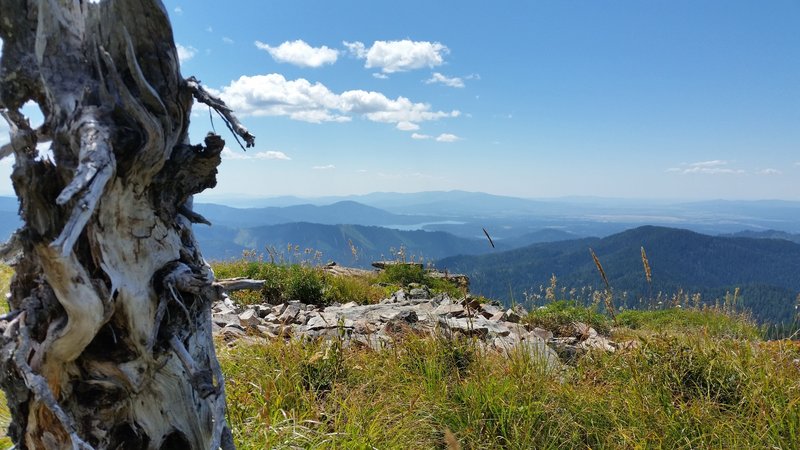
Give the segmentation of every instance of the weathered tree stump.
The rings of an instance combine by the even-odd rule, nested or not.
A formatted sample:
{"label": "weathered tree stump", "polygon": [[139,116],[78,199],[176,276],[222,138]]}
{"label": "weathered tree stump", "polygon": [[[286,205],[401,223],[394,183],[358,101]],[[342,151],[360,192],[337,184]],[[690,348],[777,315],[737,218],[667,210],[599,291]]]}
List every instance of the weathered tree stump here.
{"label": "weathered tree stump", "polygon": [[[201,449],[234,448],[226,421],[224,380],[212,344],[210,306],[222,294],[195,241],[191,224],[206,221],[192,211],[192,195],[214,186],[224,140],[210,133],[202,145],[190,145],[187,133],[193,98],[214,108],[249,147],[254,139],[221,102],[205,92],[195,78],[182,78],[167,11],[159,0],[0,0],[0,37],[4,42],[0,71],[0,113],[9,123],[12,141],[0,150],[0,157],[15,156],[12,178],[24,224],[15,237],[23,249],[10,290],[10,313],[0,318],[0,383],[6,393],[13,420],[8,433],[20,449]],[[45,116],[44,125],[34,130],[19,110],[28,100],[37,103]],[[37,145],[50,141],[52,160],[39,155]]]}

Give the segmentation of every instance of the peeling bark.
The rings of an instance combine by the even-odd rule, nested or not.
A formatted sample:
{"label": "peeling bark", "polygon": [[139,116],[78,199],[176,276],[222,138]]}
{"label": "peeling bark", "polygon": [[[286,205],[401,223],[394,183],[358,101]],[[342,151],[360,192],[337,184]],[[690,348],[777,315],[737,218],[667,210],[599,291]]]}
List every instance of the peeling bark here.
{"label": "peeling bark", "polygon": [[[0,37],[4,42],[0,71],[0,115],[10,124],[11,142],[0,149],[0,158],[15,158],[12,178],[24,224],[12,241],[23,253],[16,259],[9,303],[12,312],[0,317],[0,383],[6,393],[13,420],[8,433],[19,449],[229,449],[234,447],[225,418],[225,383],[212,345],[210,306],[223,295],[195,241],[191,224],[209,222],[192,211],[192,195],[214,186],[224,140],[210,133],[202,145],[190,145],[187,133],[193,99],[210,106],[249,148],[255,140],[222,101],[205,91],[194,77],[183,79],[165,6],[158,0],[107,0],[98,3],[74,0],[0,0]],[[33,130],[19,108],[29,100],[39,104],[46,123]],[[52,160],[40,156],[36,146],[51,141]]]}

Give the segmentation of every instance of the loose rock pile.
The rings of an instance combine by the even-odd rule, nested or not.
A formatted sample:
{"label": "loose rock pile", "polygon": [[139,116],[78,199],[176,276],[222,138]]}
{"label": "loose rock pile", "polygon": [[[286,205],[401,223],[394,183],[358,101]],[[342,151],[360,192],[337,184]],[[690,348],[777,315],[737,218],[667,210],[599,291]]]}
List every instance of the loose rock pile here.
{"label": "loose rock pile", "polygon": [[392,346],[395,341],[408,333],[473,337],[487,349],[504,353],[516,348],[523,349],[535,357],[543,359],[549,367],[558,367],[562,362],[569,362],[588,350],[597,349],[614,352],[617,345],[588,326],[577,322],[573,324],[574,332],[569,336],[554,337],[553,332],[519,323],[528,312],[519,305],[506,309],[492,303],[481,303],[474,299],[458,300],[443,294],[433,296],[425,286],[404,290],[400,290],[378,304],[359,305],[354,302],[323,307],[292,301],[278,305],[260,304],[243,307],[228,299],[213,306],[214,331],[225,339],[231,340],[253,335],[275,339],[342,339],[345,345],[358,345],[377,350]]}

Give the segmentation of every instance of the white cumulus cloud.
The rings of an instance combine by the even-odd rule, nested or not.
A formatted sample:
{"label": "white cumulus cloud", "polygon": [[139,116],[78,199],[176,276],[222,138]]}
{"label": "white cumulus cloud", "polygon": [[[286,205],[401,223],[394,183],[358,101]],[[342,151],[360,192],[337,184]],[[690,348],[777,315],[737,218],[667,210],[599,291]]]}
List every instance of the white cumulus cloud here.
{"label": "white cumulus cloud", "polygon": [[331,164],[327,164],[329,165],[323,165],[313,166],[312,169],[315,170],[331,170],[335,169],[335,165]]}
{"label": "white cumulus cloud", "polygon": [[462,79],[458,77],[448,77],[438,72],[434,72],[431,78],[425,80],[425,84],[432,84],[436,83],[445,85],[451,87],[457,88],[461,88],[466,87]]}
{"label": "white cumulus cloud", "polygon": [[709,174],[713,175],[722,174],[742,174],[746,172],[742,169],[729,167],[729,162],[724,160],[709,160],[686,164],[682,164],[681,167],[675,167],[667,169],[667,172],[671,172],[685,174]]}
{"label": "white cumulus cloud", "polygon": [[255,159],[262,160],[291,160],[291,158],[283,152],[279,151],[249,152],[234,151],[227,147],[225,147],[221,153],[222,158],[226,160],[251,160]]}
{"label": "white cumulus cloud", "polygon": [[176,47],[180,63],[183,63],[192,59],[196,55],[198,51],[196,48],[189,46],[184,46],[176,42]]}
{"label": "white cumulus cloud", "polygon": [[438,42],[416,41],[407,39],[391,41],[375,41],[368,50],[362,42],[342,42],[352,55],[360,59],[365,59],[365,68],[378,68],[385,74],[408,71],[427,67],[432,68],[444,64],[444,55],[449,54],[449,49],[444,45]]}
{"label": "white cumulus cloud", "polygon": [[253,155],[257,159],[280,160],[292,160],[286,154],[280,151],[267,151],[263,152],[260,152]]}
{"label": "white cumulus cloud", "polygon": [[461,138],[453,134],[445,133],[438,135],[435,140],[438,142],[448,142],[446,143],[455,142],[462,139]]}
{"label": "white cumulus cloud", "polygon": [[313,47],[304,41],[299,39],[294,41],[286,41],[275,47],[259,41],[254,42],[257,47],[268,52],[276,62],[283,63],[287,63],[302,67],[313,68],[317,68],[327,64],[331,64],[335,63],[338,57],[338,51],[325,46],[319,47]]}
{"label": "white cumulus cloud", "polygon": [[419,129],[420,128],[417,124],[410,122],[404,121],[402,121],[397,123],[396,127],[398,130],[405,131],[414,131]]}
{"label": "white cumulus cloud", "polygon": [[347,49],[349,53],[359,59],[363,59],[367,57],[367,50],[362,42],[357,41],[353,42],[343,41],[343,44]]}
{"label": "white cumulus cloud", "polygon": [[313,84],[305,79],[287,80],[283,75],[274,73],[269,75],[243,76],[217,92],[230,107],[242,116],[287,116],[295,120],[317,123],[326,122],[349,122],[353,116],[359,116],[374,122],[389,123],[409,129],[420,122],[452,117],[458,117],[461,113],[457,110],[447,112],[433,110],[428,103],[416,103],[402,96],[392,99],[379,92],[359,90],[344,91],[338,95],[319,82]]}
{"label": "white cumulus cloud", "polygon": [[414,139],[421,140],[430,139],[433,137],[432,136],[424,134],[416,133],[412,133],[411,138]]}
{"label": "white cumulus cloud", "polygon": [[757,174],[762,175],[779,175],[783,173],[779,170],[772,168],[766,168],[758,171],[757,170]]}
{"label": "white cumulus cloud", "polygon": [[183,13],[183,10],[181,6],[177,6],[174,8],[174,12],[179,15]]}

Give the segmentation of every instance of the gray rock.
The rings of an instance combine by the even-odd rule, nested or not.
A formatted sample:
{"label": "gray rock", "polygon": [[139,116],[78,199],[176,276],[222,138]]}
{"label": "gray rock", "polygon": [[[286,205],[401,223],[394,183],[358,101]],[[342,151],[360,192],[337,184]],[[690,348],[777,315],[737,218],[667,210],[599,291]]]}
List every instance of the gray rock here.
{"label": "gray rock", "polygon": [[223,338],[228,339],[237,339],[246,336],[246,332],[241,326],[233,325],[229,325],[224,327],[220,330],[220,334]]}
{"label": "gray rock", "polygon": [[306,311],[300,311],[292,323],[294,324],[303,325],[307,324],[308,321],[311,316],[310,314],[305,312]]}
{"label": "gray rock", "polygon": [[262,319],[272,313],[273,308],[268,305],[260,304],[254,306],[254,308],[257,313],[258,317]]}
{"label": "gray rock", "polygon": [[366,348],[369,348],[373,350],[380,350],[389,346],[391,342],[391,339],[383,335],[371,333],[372,334],[357,334],[352,337],[353,342]]}
{"label": "gray rock", "polygon": [[595,336],[590,337],[585,340],[579,344],[579,347],[588,350],[601,350],[609,352],[615,352],[616,348],[612,341],[604,337],[595,334]]}
{"label": "gray rock", "polygon": [[524,317],[528,315],[528,311],[520,304],[516,304],[512,306],[512,308],[520,317]]}
{"label": "gray rock", "polygon": [[306,329],[311,330],[332,329],[339,328],[340,324],[344,328],[354,328],[355,323],[352,320],[343,318],[340,322],[339,318],[335,314],[327,312],[323,312],[311,316],[306,324]]}
{"label": "gray rock", "polygon": [[261,319],[265,322],[271,323],[275,323],[279,322],[279,317],[275,315],[275,314],[271,312],[266,316]]}
{"label": "gray rock", "polygon": [[580,340],[584,340],[590,336],[590,332],[591,328],[587,324],[580,322],[573,322],[571,325],[572,331],[572,335]]}
{"label": "gray rock", "polygon": [[489,318],[489,320],[496,322],[498,322],[505,321],[507,316],[505,312],[501,311],[494,314],[494,315]]}
{"label": "gray rock", "polygon": [[411,310],[403,310],[396,315],[393,320],[398,321],[402,321],[408,323],[414,323],[418,322],[418,317],[415,311]]}
{"label": "gray rock", "polygon": [[549,370],[556,370],[562,367],[558,353],[551,348],[543,339],[527,339],[519,343],[518,347],[524,350],[533,358],[537,359],[540,363],[544,364],[544,367]]}
{"label": "gray rock", "polygon": [[554,336],[552,332],[538,327],[536,327],[529,333],[532,335],[547,341],[553,338]]}
{"label": "gray rock", "polygon": [[281,304],[273,306],[271,312],[275,315],[280,317],[289,305],[289,304],[285,303],[281,303]]}
{"label": "gray rock", "polygon": [[232,299],[231,299],[226,295],[222,303],[225,307],[234,312],[238,312],[239,311],[239,307],[234,303]]}
{"label": "gray rock", "polygon": [[212,316],[212,320],[221,327],[223,328],[229,325],[233,325],[241,327],[241,323],[239,318],[237,314],[231,313],[226,314],[216,314]]}
{"label": "gray rock", "polygon": [[430,297],[430,293],[428,289],[426,288],[414,288],[409,291],[409,298],[412,299],[426,299]]}
{"label": "gray rock", "polygon": [[301,310],[300,306],[291,304],[286,307],[278,318],[278,322],[285,324],[293,323],[298,316],[300,314]]}
{"label": "gray rock", "polygon": [[475,298],[468,298],[461,302],[465,307],[466,308],[473,310],[480,310],[481,308],[481,304],[479,300]]}
{"label": "gray rock", "polygon": [[491,303],[484,303],[479,306],[482,310],[492,314],[493,315],[497,313],[497,312],[501,312],[503,310],[501,308]]}
{"label": "gray rock", "polygon": [[260,324],[260,320],[259,319],[258,314],[255,309],[248,309],[238,315],[241,325],[248,327],[254,327]]}
{"label": "gray rock", "polygon": [[367,335],[375,333],[377,331],[378,327],[372,323],[366,320],[362,319],[354,322],[354,333],[357,335]]}
{"label": "gray rock", "polygon": [[509,329],[495,322],[487,320],[481,316],[473,318],[454,318],[440,317],[439,322],[442,326],[453,331],[461,332],[466,335],[483,337],[488,336],[508,336],[511,332]]}
{"label": "gray rock", "polygon": [[521,321],[522,317],[518,312],[511,308],[505,311],[505,317],[503,320],[514,323],[518,323]]}
{"label": "gray rock", "polygon": [[462,305],[454,304],[443,304],[433,310],[432,314],[439,316],[444,316],[459,317],[463,316],[466,312]]}

